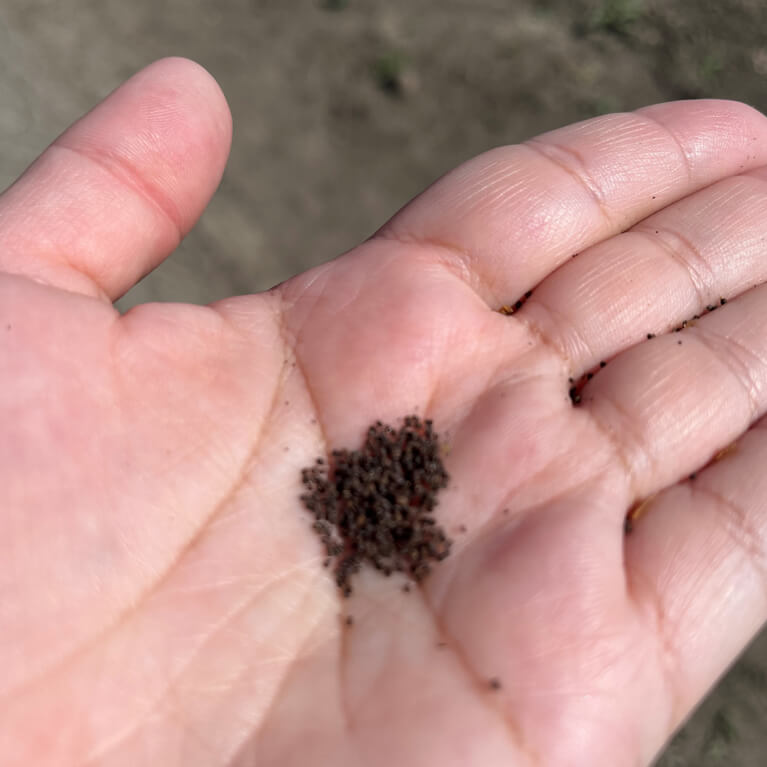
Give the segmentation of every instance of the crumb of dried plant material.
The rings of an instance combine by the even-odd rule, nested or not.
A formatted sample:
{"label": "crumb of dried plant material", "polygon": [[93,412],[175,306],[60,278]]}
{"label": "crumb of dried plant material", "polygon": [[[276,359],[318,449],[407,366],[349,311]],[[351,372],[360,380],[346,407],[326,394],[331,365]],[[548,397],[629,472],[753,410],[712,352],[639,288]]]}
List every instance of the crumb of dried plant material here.
{"label": "crumb of dried plant material", "polygon": [[441,447],[431,421],[409,414],[398,429],[378,421],[368,428],[363,446],[359,450],[335,449],[327,463],[319,458],[313,466],[302,470],[302,480],[305,490],[300,499],[315,518],[313,527],[325,546],[328,557],[334,559],[336,583],[346,598],[352,594],[351,580],[363,565],[369,565],[388,576],[395,572],[403,572],[415,581],[421,581],[430,571],[433,563],[449,556],[452,543],[434,517],[438,492],[447,485],[449,479],[441,459]]}
{"label": "crumb of dried plant material", "polygon": [[737,450],[738,446],[737,442],[732,442],[727,445],[716,453],[712,459],[712,462],[716,462],[720,461]]}
{"label": "crumb of dried plant material", "polygon": [[524,304],[532,295],[533,290],[529,290],[524,293],[523,297],[519,299],[513,304],[503,304],[497,311],[501,314],[507,316],[514,314],[517,311],[522,308]]}
{"label": "crumb of dried plant material", "polygon": [[658,493],[652,493],[652,494],[636,502],[628,511],[624,519],[624,532],[627,536],[632,533],[639,518],[647,512]]}
{"label": "crumb of dried plant material", "polygon": [[501,680],[496,677],[489,679],[489,686],[492,690],[496,691],[502,688]]}

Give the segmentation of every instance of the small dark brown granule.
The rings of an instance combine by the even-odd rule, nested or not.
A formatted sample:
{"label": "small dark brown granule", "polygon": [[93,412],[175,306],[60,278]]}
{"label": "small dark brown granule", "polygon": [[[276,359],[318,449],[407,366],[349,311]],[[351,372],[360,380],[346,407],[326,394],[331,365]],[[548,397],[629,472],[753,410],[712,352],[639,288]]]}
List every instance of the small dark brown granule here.
{"label": "small dark brown granule", "polygon": [[725,298],[720,298],[720,306],[722,306],[726,304],[727,303],[727,299]]}
{"label": "small dark brown granule", "polygon": [[587,372],[586,378],[587,380],[591,380],[593,378],[594,374],[590,372],[588,374]]}
{"label": "small dark brown granule", "polygon": [[352,615],[348,615],[345,620],[346,626],[351,627],[354,623],[354,619]]}
{"label": "small dark brown granule", "polygon": [[492,690],[496,691],[502,688],[501,680],[496,677],[489,679],[489,686]]}
{"label": "small dark brown granule", "polygon": [[696,473],[692,473],[689,475],[689,479],[691,480],[695,480],[697,476],[697,474]]}
{"label": "small dark brown granule", "polygon": [[572,386],[569,390],[569,395],[572,402],[575,406],[581,402],[581,396],[578,391],[576,386]]}
{"label": "small dark brown granule", "polygon": [[503,304],[497,311],[502,314],[508,316],[513,314],[520,309],[521,309],[524,304],[532,295],[532,290],[526,292],[522,297],[512,304]]}
{"label": "small dark brown granule", "polygon": [[680,340],[678,340],[677,343],[678,345],[682,345],[682,341]]}
{"label": "small dark brown granule", "polygon": [[647,339],[650,340],[654,338],[655,336],[655,334],[651,333],[647,333]]}
{"label": "small dark brown granule", "polygon": [[714,311],[717,307],[714,305],[707,305],[706,308],[708,312]]}
{"label": "small dark brown granule", "polygon": [[438,493],[449,481],[441,459],[441,445],[430,420],[421,421],[416,415],[408,415],[399,430],[378,421],[368,428],[364,443],[359,450],[335,449],[328,462],[318,459],[313,466],[302,470],[302,481],[305,491],[301,496],[302,503],[315,517],[313,527],[325,546],[329,558],[335,559],[335,580],[344,597],[352,595],[351,579],[366,563],[387,576],[401,571],[417,582],[430,573],[433,562],[440,561],[449,555],[452,543],[434,517]]}
{"label": "small dark brown granule", "polygon": [[606,367],[607,363],[606,361],[600,361],[599,365],[601,369],[602,368]]}
{"label": "small dark brown granule", "polygon": [[409,583],[405,583],[402,587],[402,591],[406,593],[408,593],[411,591],[411,587]]}

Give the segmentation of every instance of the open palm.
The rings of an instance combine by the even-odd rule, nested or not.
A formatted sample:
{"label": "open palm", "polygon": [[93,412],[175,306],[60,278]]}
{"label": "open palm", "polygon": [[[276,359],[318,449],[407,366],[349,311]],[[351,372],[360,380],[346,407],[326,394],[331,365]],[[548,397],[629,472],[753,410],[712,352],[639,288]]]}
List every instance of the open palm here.
{"label": "open palm", "polygon": [[[767,120],[743,105],[720,102],[676,103],[593,120],[475,158],[437,183],[360,248],[262,294],[230,299],[211,306],[145,305],[120,316],[110,303],[162,260],[194,222],[218,182],[229,147],[230,117],[216,85],[187,60],[164,60],[140,73],[61,137],[0,200],[0,453],[0,761],[7,766],[262,766],[645,765],[761,624],[767,608],[766,435],[759,422],[767,404],[767,258]],[[411,411],[432,419],[445,441],[450,482],[436,513],[455,542],[452,553],[419,587],[403,591],[404,578],[362,570],[349,600],[340,597],[300,499],[300,469],[335,447],[356,447],[373,419],[394,423]],[[624,535],[624,518],[633,509],[634,531]],[[521,300],[511,317],[496,310]]]}

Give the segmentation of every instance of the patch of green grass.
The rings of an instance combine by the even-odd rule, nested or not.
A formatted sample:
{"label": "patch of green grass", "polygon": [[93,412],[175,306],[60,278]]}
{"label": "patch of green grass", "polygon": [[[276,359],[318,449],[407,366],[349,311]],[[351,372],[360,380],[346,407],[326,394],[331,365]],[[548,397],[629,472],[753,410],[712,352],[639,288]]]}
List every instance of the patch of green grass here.
{"label": "patch of green grass", "polygon": [[631,25],[643,16],[644,9],[642,0],[602,0],[601,4],[595,11],[591,20],[591,27],[595,29],[623,36],[629,33]]}
{"label": "patch of green grass", "polygon": [[619,102],[614,98],[608,95],[596,97],[592,105],[593,115],[598,116],[621,111]]}
{"label": "patch of green grass", "polygon": [[720,708],[713,717],[711,727],[712,733],[712,737],[716,738],[728,744],[733,742],[737,735],[736,729],[728,715]]}
{"label": "patch of green grass", "polygon": [[333,11],[339,11],[343,10],[347,8],[349,4],[349,0],[321,0],[321,7],[326,10]]}
{"label": "patch of green grass", "polygon": [[393,50],[378,57],[372,64],[372,75],[379,89],[393,96],[398,96],[402,94],[403,88],[402,78],[406,62],[404,56],[399,52]]}
{"label": "patch of green grass", "polygon": [[724,69],[724,63],[721,57],[715,53],[708,53],[705,57],[701,65],[700,73],[703,80],[709,82],[715,79],[718,74]]}
{"label": "patch of green grass", "polygon": [[704,746],[704,755],[708,758],[719,761],[725,759],[730,749],[731,744],[735,741],[738,735],[737,731],[732,721],[723,709],[719,709],[712,718],[709,731],[706,738]]}

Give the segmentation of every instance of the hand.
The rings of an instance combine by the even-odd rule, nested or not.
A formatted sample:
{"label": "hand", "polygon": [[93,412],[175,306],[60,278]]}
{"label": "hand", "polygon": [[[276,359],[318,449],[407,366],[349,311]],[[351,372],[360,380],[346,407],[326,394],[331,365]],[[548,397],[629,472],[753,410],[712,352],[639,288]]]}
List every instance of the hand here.
{"label": "hand", "polygon": [[[154,304],[119,315],[111,303],[168,255],[198,217],[220,178],[230,143],[230,114],[209,75],[184,60],[163,60],[140,73],[64,134],[0,200],[0,340],[2,439],[0,443],[0,761],[8,767],[182,765],[188,767],[612,765],[646,764],[761,624],[767,611],[767,441],[760,419],[767,405],[766,119],[746,106],[724,102],[676,102],[589,121],[480,156],[443,178],[356,250],[260,295],[233,298],[208,307]],[[425,581],[404,594],[403,579],[362,570],[349,600],[341,599],[301,502],[300,469],[335,447],[354,447],[375,418],[394,423],[412,411],[432,419],[451,450],[445,459],[452,478],[436,512],[456,545]],[[496,310],[523,302],[510,317]],[[629,510],[634,532],[623,534]]]}

